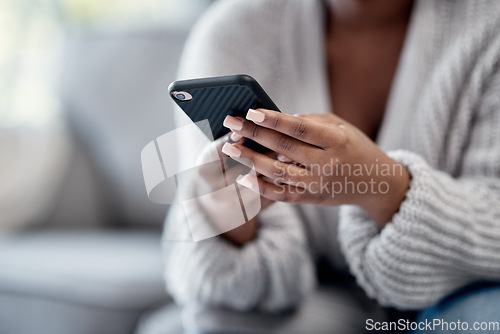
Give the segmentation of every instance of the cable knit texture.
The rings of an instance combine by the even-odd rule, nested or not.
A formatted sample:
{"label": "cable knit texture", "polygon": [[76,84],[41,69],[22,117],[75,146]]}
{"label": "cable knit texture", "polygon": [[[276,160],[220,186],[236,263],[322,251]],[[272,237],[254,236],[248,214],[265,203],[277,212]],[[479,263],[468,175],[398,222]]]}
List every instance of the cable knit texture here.
{"label": "cable knit texture", "polygon": [[[416,1],[385,117],[377,142],[394,159],[407,167],[412,177],[410,187],[399,211],[382,231],[356,206],[343,206],[338,216],[336,209],[276,204],[259,214],[260,227],[258,239],[238,249],[220,237],[197,243],[165,242],[165,273],[168,291],[181,303],[203,302],[241,309],[259,308],[268,311],[276,311],[297,305],[314,286],[314,257],[325,253],[339,267],[343,266],[337,239],[351,271],[368,294],[383,304],[405,309],[419,309],[435,303],[451,292],[475,280],[500,280],[500,3],[495,1]],[[324,59],[324,9],[320,0],[222,0],[212,7],[194,30],[186,47],[178,77],[185,78],[241,73],[253,75],[283,111],[289,113],[331,113]],[[165,233],[169,240],[181,232],[171,222],[186,222],[181,207],[174,206],[167,221]],[[188,154],[195,143],[184,140],[183,154]],[[179,125],[186,123],[188,118],[178,111],[177,117]],[[201,211],[198,219],[206,219]]]}
{"label": "cable knit texture", "polygon": [[[410,188],[399,211],[382,231],[358,208],[348,206],[341,208],[340,229],[340,241],[352,271],[369,295],[378,299],[380,303],[406,309],[417,309],[432,305],[451,292],[473,281],[500,279],[500,73],[499,69],[500,49],[500,17],[497,3],[452,3],[444,1],[435,4],[432,26],[435,30],[435,50],[428,54],[427,69],[419,79],[422,85],[411,108],[411,116],[406,137],[402,144],[403,150],[389,152],[390,156],[407,167],[412,177]],[[448,14],[439,18],[438,13]]]}

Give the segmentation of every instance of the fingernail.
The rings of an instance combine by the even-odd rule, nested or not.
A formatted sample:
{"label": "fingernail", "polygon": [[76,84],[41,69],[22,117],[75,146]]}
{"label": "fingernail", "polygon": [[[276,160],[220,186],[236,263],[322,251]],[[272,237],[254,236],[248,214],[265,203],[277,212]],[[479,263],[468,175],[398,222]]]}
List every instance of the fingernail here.
{"label": "fingernail", "polygon": [[226,116],[226,117],[224,120],[223,125],[227,128],[238,131],[242,129],[243,125],[243,122],[240,120],[234,117],[230,116]]}
{"label": "fingernail", "polygon": [[289,158],[282,154],[278,154],[277,158],[279,161],[288,163],[293,162],[293,160]]}
{"label": "fingernail", "polygon": [[251,180],[252,175],[248,174],[244,176],[238,179],[237,178],[237,183],[238,183],[243,186],[249,189],[252,189],[254,185],[253,186],[252,178]]}
{"label": "fingernail", "polygon": [[264,121],[265,119],[265,114],[259,111],[253,109],[249,109],[247,115],[246,114],[246,119],[259,123]]}
{"label": "fingernail", "polygon": [[222,152],[227,155],[231,157],[236,157],[234,158],[240,157],[241,153],[241,151],[231,143],[225,143],[222,148]]}
{"label": "fingernail", "polygon": [[230,139],[235,142],[236,142],[240,141],[243,137],[243,136],[237,133],[233,132],[230,136]]}

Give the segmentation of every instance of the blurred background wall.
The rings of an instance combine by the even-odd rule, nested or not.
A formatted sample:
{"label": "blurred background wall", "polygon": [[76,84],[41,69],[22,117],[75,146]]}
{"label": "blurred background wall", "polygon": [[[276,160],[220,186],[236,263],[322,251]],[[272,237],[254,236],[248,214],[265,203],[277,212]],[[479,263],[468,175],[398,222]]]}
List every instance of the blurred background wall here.
{"label": "blurred background wall", "polygon": [[60,58],[60,50],[65,39],[74,34],[90,30],[149,29],[175,25],[181,27],[189,26],[210,1],[206,0],[113,0],[109,1],[89,0],[1,0],[0,5],[0,87],[0,123],[3,127],[24,124],[39,124],[53,120],[60,110],[60,105],[54,90],[54,76],[59,70]]}

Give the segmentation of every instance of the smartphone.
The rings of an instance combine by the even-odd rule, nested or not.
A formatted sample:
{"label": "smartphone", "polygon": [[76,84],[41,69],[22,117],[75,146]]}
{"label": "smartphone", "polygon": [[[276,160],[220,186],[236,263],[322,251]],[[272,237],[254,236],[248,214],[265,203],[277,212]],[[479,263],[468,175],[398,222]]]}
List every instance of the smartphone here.
{"label": "smartphone", "polygon": [[[264,108],[278,111],[280,110],[254,78],[248,75],[241,74],[237,75],[204,78],[188,80],[182,80],[171,83],[168,89],[171,97],[193,122],[197,122],[208,119],[214,139],[220,138],[230,130],[223,126],[223,121],[227,115],[245,117],[248,109]],[[257,143],[246,138],[244,145],[256,151],[261,152],[269,151],[268,149]]]}

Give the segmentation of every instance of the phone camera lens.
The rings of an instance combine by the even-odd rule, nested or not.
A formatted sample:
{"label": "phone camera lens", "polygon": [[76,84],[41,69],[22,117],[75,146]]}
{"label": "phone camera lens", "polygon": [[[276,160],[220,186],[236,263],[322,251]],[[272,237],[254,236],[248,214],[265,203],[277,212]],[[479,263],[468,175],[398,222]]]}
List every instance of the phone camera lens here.
{"label": "phone camera lens", "polygon": [[188,101],[192,99],[192,95],[186,92],[172,92],[172,96],[176,99],[180,101]]}

